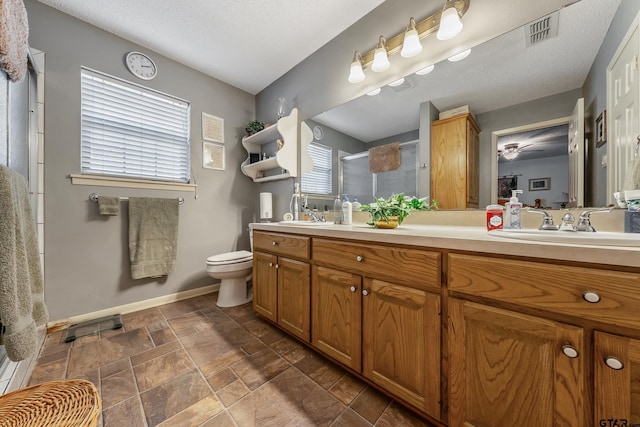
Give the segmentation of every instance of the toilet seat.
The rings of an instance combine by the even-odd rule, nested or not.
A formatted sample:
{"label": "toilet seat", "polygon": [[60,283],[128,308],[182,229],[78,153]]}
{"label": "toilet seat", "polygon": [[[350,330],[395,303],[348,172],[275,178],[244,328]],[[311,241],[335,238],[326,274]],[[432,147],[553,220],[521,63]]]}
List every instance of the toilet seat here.
{"label": "toilet seat", "polygon": [[213,266],[218,265],[227,265],[240,263],[252,260],[253,256],[251,252],[244,250],[240,251],[236,251],[211,256],[207,258],[207,265]]}

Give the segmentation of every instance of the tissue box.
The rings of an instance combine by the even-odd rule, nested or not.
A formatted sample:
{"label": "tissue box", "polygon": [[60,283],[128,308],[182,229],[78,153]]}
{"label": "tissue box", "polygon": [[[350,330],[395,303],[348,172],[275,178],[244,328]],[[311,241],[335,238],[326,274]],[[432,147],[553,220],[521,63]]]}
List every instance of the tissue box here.
{"label": "tissue box", "polygon": [[624,227],[624,233],[640,233],[640,212],[635,212],[627,211],[625,212]]}

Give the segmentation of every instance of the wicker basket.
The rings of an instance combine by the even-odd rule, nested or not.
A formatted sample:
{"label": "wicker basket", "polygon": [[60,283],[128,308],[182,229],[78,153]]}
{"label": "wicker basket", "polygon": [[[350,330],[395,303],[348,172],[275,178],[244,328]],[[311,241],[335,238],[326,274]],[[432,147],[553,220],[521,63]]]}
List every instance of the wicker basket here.
{"label": "wicker basket", "polygon": [[49,426],[64,427],[96,427],[101,409],[101,401],[95,386],[91,382],[84,380],[65,380],[48,382],[25,388],[0,396],[0,427],[45,427]]}

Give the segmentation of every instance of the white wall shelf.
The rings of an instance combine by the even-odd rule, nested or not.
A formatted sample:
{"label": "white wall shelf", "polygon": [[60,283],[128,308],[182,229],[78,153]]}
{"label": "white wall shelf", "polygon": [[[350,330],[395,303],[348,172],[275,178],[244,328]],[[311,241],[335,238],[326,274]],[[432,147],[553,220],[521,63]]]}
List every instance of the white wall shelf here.
{"label": "white wall shelf", "polygon": [[[268,127],[250,136],[245,137],[241,140],[243,146],[249,154],[248,158],[241,165],[242,172],[256,182],[264,182],[296,177],[313,169],[313,165],[308,152],[308,145],[313,139],[312,131],[306,123],[299,121],[298,110],[294,108],[290,115],[280,118],[276,124]],[[263,145],[274,143],[279,139],[284,142],[282,148],[276,151],[275,156],[250,164],[250,154],[262,154],[264,150]],[[279,168],[283,169],[282,173],[266,175],[265,172]],[[298,153],[302,154],[299,163]]]}

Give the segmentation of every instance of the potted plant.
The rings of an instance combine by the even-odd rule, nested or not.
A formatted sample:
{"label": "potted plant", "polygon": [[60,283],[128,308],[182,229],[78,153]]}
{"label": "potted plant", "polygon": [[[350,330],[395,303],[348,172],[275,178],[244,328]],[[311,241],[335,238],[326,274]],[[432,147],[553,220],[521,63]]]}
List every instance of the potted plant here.
{"label": "potted plant", "polygon": [[380,228],[395,228],[402,223],[407,216],[413,211],[428,210],[439,207],[434,199],[432,203],[428,203],[425,198],[420,199],[414,196],[412,197],[405,196],[404,193],[394,194],[387,199],[377,198],[375,202],[368,205],[364,205],[360,207],[361,211],[369,212],[371,219],[367,224]]}
{"label": "potted plant", "polygon": [[257,120],[253,120],[248,123],[245,128],[246,131],[248,136],[249,136],[260,131],[264,129],[265,127],[264,123],[261,122]]}

